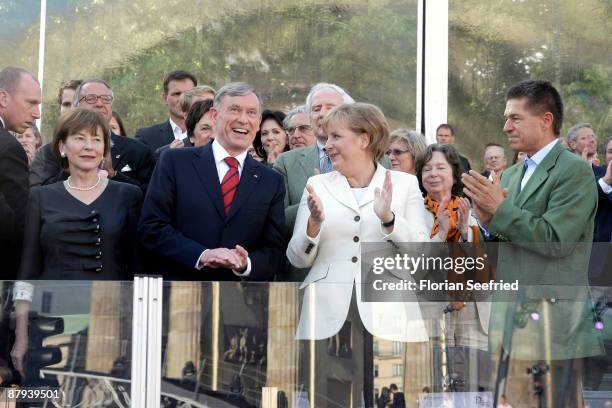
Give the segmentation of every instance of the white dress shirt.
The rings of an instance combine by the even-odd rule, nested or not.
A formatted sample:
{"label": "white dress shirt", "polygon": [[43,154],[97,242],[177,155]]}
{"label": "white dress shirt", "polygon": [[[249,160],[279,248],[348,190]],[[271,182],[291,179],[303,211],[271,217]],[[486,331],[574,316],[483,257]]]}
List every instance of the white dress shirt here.
{"label": "white dress shirt", "polygon": [[535,171],[537,167],[553,148],[558,141],[556,137],[555,139],[541,149],[536,153],[530,157],[526,157],[524,160],[527,167],[521,181],[521,190],[523,190],[528,181],[531,177]]}
{"label": "white dress shirt", "polygon": [[[231,156],[219,142],[215,139],[212,143],[212,149],[219,180],[219,183],[221,183],[225,175],[230,168],[230,166],[223,160],[227,157],[234,157],[238,162],[238,168],[239,176],[241,176],[245,160],[248,153],[246,150],[242,153],[236,156]],[[250,257],[247,257],[247,268],[243,273],[233,270],[233,273],[238,276],[245,277],[249,276],[251,271],[251,264]],[[200,262],[203,256],[209,249],[205,249],[196,262],[196,269],[202,269]]]}
{"label": "white dress shirt", "polygon": [[178,125],[173,121],[171,117],[170,116],[169,121],[169,122],[173,131],[174,136],[175,140],[182,140],[186,138],[187,136],[187,132],[182,130],[179,125]]}

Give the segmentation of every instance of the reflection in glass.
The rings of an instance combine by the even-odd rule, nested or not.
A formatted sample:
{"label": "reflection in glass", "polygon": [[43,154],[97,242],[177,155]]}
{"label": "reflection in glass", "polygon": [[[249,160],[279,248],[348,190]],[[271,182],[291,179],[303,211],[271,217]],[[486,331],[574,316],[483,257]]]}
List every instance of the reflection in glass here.
{"label": "reflection in glass", "polygon": [[[118,406],[129,406],[132,320],[132,282],[81,282],[36,281],[34,295],[28,317],[29,334],[25,364],[25,378],[21,379],[19,374],[13,369],[13,383],[26,387],[45,386],[60,387],[64,397],[55,402],[76,406],[99,406],[101,400],[112,401]],[[4,363],[12,360],[8,354],[14,340],[10,332],[3,331],[0,342],[2,346],[0,360]],[[4,281],[2,299],[10,300],[13,284]],[[2,314],[2,325],[15,318],[15,313]],[[8,300],[4,305],[6,313],[14,306]]]}

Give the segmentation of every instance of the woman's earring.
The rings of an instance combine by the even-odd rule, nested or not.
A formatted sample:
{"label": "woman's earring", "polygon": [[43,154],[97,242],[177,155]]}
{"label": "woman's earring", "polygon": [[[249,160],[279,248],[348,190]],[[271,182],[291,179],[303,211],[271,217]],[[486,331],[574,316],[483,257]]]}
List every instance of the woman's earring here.
{"label": "woman's earring", "polygon": [[60,156],[63,158],[67,157],[66,156],[65,152],[61,151],[63,152],[60,152]]}

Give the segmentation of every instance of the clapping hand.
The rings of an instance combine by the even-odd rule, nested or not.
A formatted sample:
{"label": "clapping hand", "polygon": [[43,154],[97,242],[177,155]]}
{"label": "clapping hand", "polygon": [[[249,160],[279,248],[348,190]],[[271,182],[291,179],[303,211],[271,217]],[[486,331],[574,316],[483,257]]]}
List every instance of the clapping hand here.
{"label": "clapping hand", "polygon": [[507,189],[501,187],[500,178],[495,174],[492,182],[472,169],[468,173],[462,174],[462,181],[464,185],[463,190],[468,197],[472,199],[476,213],[481,224],[487,226],[498,208],[506,198],[508,193]]}
{"label": "clapping hand", "polygon": [[312,220],[316,224],[321,225],[325,218],[323,207],[323,204],[318,196],[315,192],[313,187],[307,184],[306,189],[309,194],[307,198],[307,202],[310,213],[310,217],[309,221]]}
{"label": "clapping hand", "polygon": [[437,216],[439,227],[438,235],[444,242],[447,238],[448,233],[450,229],[450,211],[446,209],[447,202],[449,201],[445,198],[440,201],[438,208]]}
{"label": "clapping hand", "polygon": [[393,189],[391,178],[391,174],[389,170],[386,170],[385,178],[382,189],[376,187],[374,193],[374,211],[377,216],[381,221],[382,223],[386,223],[390,222],[394,219],[394,215],[391,210],[391,206]]}
{"label": "clapping hand", "polygon": [[460,232],[463,239],[467,241],[468,235],[469,222],[470,214],[470,200],[466,198],[461,196],[458,209],[458,223],[457,227]]}
{"label": "clapping hand", "polygon": [[307,235],[312,238],[316,237],[319,234],[321,226],[325,218],[323,204],[311,185],[307,185],[306,189],[309,194],[307,198],[307,203],[310,213],[308,220],[307,227]]}

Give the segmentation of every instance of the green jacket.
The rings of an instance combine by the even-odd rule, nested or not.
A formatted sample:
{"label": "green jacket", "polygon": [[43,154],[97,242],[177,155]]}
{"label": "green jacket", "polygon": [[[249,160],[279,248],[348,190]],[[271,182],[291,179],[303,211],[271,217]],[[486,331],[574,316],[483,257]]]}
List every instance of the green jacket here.
{"label": "green jacket", "polygon": [[[513,357],[526,360],[545,359],[548,354],[553,359],[566,359],[600,354],[602,350],[600,334],[594,329],[592,307],[588,285],[588,266],[597,200],[597,192],[590,166],[558,142],[537,167],[524,188],[520,189],[523,172],[523,162],[503,171],[501,183],[509,191],[506,200],[499,206],[488,227],[490,232],[501,240],[497,268],[497,278],[506,282],[518,279],[521,287],[512,302],[493,302],[490,325],[490,344],[495,350],[502,342],[507,350],[512,350]],[[535,310],[542,318],[535,322],[530,316]]]}

